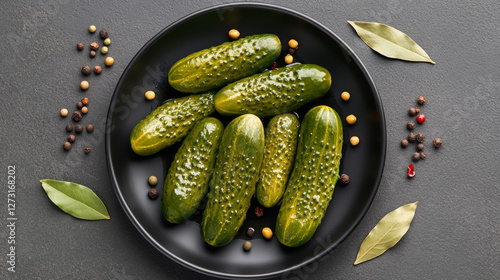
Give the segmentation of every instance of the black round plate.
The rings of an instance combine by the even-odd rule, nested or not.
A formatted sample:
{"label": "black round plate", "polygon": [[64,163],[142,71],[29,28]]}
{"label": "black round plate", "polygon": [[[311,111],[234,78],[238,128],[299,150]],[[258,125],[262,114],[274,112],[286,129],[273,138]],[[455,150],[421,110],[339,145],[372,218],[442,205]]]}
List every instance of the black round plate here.
{"label": "black round plate", "polygon": [[[118,198],[123,208],[133,223],[146,239],[161,252],[178,262],[196,271],[223,278],[254,278],[274,276],[308,263],[320,257],[336,246],[350,234],[366,213],[377,191],[385,162],[386,138],[384,114],[380,100],[372,80],[360,61],[343,41],[321,24],[308,17],[294,11],[270,5],[250,3],[240,3],[219,6],[201,11],[184,18],[161,31],[144,46],[128,65],[116,88],[109,108],[106,135],[106,151],[109,173]],[[193,52],[223,43],[229,39],[227,33],[232,28],[239,30],[243,37],[251,34],[270,33],[278,35],[283,45],[283,53],[278,60],[278,67],[284,67],[283,58],[287,51],[287,41],[294,37],[299,43],[299,48],[294,56],[296,61],[321,65],[331,71],[333,83],[329,93],[323,98],[305,106],[296,112],[301,117],[313,106],[324,104],[332,107],[344,118],[350,114],[357,115],[358,121],[354,126],[344,125],[344,153],[340,172],[350,174],[351,183],[346,186],[338,184],[325,217],[312,239],[306,244],[297,248],[288,248],[280,244],[275,237],[270,240],[263,239],[260,230],[265,226],[274,227],[278,206],[271,209],[264,209],[264,217],[257,217],[254,212],[255,201],[247,214],[247,218],[239,233],[231,243],[221,248],[210,248],[201,238],[199,226],[200,215],[204,206],[188,221],[179,225],[171,225],[163,219],[160,208],[160,199],[150,200],[147,196],[147,177],[155,175],[163,182],[168,167],[179,145],[174,145],[156,155],[143,157],[134,154],[129,143],[129,135],[136,124],[165,100],[184,95],[169,87],[167,80],[168,70],[176,61]],[[252,240],[253,246],[251,252],[243,252],[242,243],[249,239],[244,232],[250,225],[258,231]],[[143,93],[148,90],[153,90],[158,94],[154,102],[145,101]],[[361,139],[359,146],[353,148],[348,142],[353,134]],[[351,99],[347,102],[340,100],[340,93],[344,91],[351,92]],[[214,114],[226,123],[230,120]],[[162,182],[156,188],[162,191]]]}

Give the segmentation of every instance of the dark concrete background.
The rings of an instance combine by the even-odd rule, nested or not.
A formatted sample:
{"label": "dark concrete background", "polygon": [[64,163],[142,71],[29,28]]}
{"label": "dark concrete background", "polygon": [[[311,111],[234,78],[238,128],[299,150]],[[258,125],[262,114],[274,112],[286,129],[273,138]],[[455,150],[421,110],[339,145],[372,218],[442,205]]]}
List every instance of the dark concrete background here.
{"label": "dark concrete background", "polygon": [[[316,19],[337,34],[351,47],[368,69],[379,90],[387,119],[388,147],[386,165],[379,191],[369,211],[358,227],[341,245],[317,262],[282,277],[292,279],[499,279],[500,241],[500,209],[498,147],[500,92],[499,22],[500,5],[498,1],[411,1],[393,0],[371,1],[288,1],[267,1],[294,9]],[[142,237],[125,215],[113,190],[107,173],[104,150],[104,124],[112,92],[124,68],[144,43],[170,23],[200,9],[231,1],[105,1],[101,3],[86,1],[51,0],[43,1],[5,1],[0,4],[0,47],[2,54],[0,65],[0,138],[1,166],[0,215],[3,220],[0,232],[0,279],[206,279],[206,277],[180,266],[157,251]],[[357,37],[346,20],[375,21],[391,25],[405,32],[424,48],[437,64],[413,63],[386,59],[372,51]],[[110,212],[111,220],[94,222],[78,220],[62,212],[49,201],[39,183],[44,178],[74,181],[90,187],[101,197]],[[377,259],[354,267],[353,262],[360,244],[371,229],[386,213],[400,206],[420,200],[415,218],[407,235],[393,248]],[[416,163],[417,175],[412,181],[405,178],[405,169],[411,155],[411,149],[402,150],[398,143],[406,134],[407,111],[419,95],[425,95],[428,101],[424,108],[428,119],[422,130],[429,138],[442,137],[445,145],[439,150],[427,148],[428,159]],[[90,24],[109,30],[112,41],[109,54],[115,58],[115,65],[98,76],[91,76],[91,89],[83,95],[79,90],[80,66],[101,63],[105,60],[100,54],[93,60],[75,50],[75,44],[80,41],[87,43],[93,38],[86,29]],[[63,152],[61,145],[66,136],[64,127],[68,120],[59,118],[59,108],[72,108],[85,94],[92,100],[84,123],[95,123],[96,131],[91,135],[83,135],[70,153]],[[7,166],[15,164],[17,169],[17,262],[15,274],[7,272],[6,187]],[[85,144],[93,148],[91,155],[85,156],[81,150]]]}

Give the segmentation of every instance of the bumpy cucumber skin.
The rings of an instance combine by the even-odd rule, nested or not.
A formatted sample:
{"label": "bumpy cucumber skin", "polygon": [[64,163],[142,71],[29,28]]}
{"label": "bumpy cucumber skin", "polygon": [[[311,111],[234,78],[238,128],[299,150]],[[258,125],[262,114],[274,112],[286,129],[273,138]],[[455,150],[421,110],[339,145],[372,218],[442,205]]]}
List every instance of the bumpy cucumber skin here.
{"label": "bumpy cucumber skin", "polygon": [[215,118],[211,117],[207,117],[198,122],[188,134],[179,148],[169,169],[164,184],[162,199],[162,212],[165,219],[170,222],[177,224],[183,222],[194,213],[201,202],[208,189],[208,182],[212,173],[218,149],[222,136],[224,128],[223,124]]}
{"label": "bumpy cucumber skin", "polygon": [[313,100],[323,96],[327,93],[331,86],[331,76],[328,70],[317,65],[311,64],[301,64],[282,68],[276,70],[260,73],[240,80],[224,87],[216,94],[214,100],[216,109],[220,114],[232,116],[250,113],[258,116],[262,118],[276,115],[294,110]]}
{"label": "bumpy cucumber skin", "polygon": [[189,131],[198,121],[211,114],[215,111],[213,100],[214,92],[211,92],[199,95],[194,95],[173,99],[160,106],[138,123],[134,128],[131,134],[130,139],[131,146],[134,152],[139,155],[146,156],[151,155],[183,139]]}
{"label": "bumpy cucumber skin", "polygon": [[274,117],[270,120],[265,133],[265,150],[259,179],[256,190],[256,196],[260,204],[266,207],[271,207],[277,204],[281,199],[285,190],[286,186],[294,161],[297,144],[298,135],[300,123],[296,116],[292,114],[283,114]]}
{"label": "bumpy cucumber skin", "polygon": [[300,246],[309,241],[315,232],[325,214],[335,188],[335,184],[339,177],[338,173],[342,153],[343,133],[342,122],[338,114],[328,106],[318,106],[311,109],[305,116],[301,124],[297,153],[293,170],[287,186],[277,219],[275,232],[278,240],[283,244],[290,247]]}
{"label": "bumpy cucumber skin", "polygon": [[229,42],[196,52],[176,62],[171,68],[168,75],[168,79],[171,86],[178,91],[190,93],[198,93],[216,89],[247,76],[260,72],[274,62],[281,52],[281,43],[278,37],[272,34],[259,34],[245,37],[235,41]]}
{"label": "bumpy cucumber skin", "polygon": [[214,247],[219,247],[228,243],[233,239],[246,217],[246,213],[250,205],[251,199],[255,192],[255,188],[258,178],[264,151],[264,130],[261,120],[254,115],[247,114],[236,118],[228,124],[222,137],[212,179],[211,178],[207,205],[204,211],[201,224],[201,234],[205,242]]}

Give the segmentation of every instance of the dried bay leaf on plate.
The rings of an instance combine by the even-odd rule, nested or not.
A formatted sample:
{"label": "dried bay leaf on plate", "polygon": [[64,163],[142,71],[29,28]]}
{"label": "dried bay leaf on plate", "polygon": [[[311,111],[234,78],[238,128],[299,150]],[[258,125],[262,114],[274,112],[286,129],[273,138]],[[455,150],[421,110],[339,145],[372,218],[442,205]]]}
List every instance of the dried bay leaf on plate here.
{"label": "dried bay leaf on plate", "polygon": [[80,219],[93,220],[110,219],[109,213],[100,198],[90,189],[82,185],[76,183],[61,181],[46,179],[40,181],[50,200],[65,212],[75,217]]}
{"label": "dried bay leaf on plate", "polygon": [[361,245],[356,259],[354,265],[370,260],[380,255],[393,246],[406,234],[414,217],[418,201],[416,202],[402,206],[384,216],[374,228],[370,232]]}
{"label": "dried bay leaf on plate", "polygon": [[428,54],[414,41],[404,33],[390,26],[384,24],[372,22],[347,21],[354,28],[358,35],[370,48],[384,56],[391,58],[417,62],[426,62],[434,64],[436,63],[431,60]]}

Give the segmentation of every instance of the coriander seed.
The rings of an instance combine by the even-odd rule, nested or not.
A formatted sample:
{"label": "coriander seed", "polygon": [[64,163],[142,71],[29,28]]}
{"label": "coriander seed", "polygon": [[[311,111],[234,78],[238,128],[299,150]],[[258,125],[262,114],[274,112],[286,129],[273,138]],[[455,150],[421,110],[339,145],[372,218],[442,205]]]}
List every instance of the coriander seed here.
{"label": "coriander seed", "polygon": [[87,114],[88,112],[88,107],[85,106],[81,108],[81,112],[84,114]]}
{"label": "coriander seed", "polygon": [[89,82],[85,80],[81,82],[80,85],[81,89],[83,90],[87,90],[89,87]]}
{"label": "coriander seed", "polygon": [[243,245],[243,249],[246,251],[250,251],[252,247],[252,243],[249,241],[245,241]]}
{"label": "coriander seed", "polygon": [[60,110],[60,113],[61,117],[66,117],[68,114],[69,113],[67,109],[65,108],[64,108]]}
{"label": "coriander seed", "polygon": [[149,185],[154,186],[158,183],[158,180],[156,176],[150,176],[148,179],[148,181]]}

